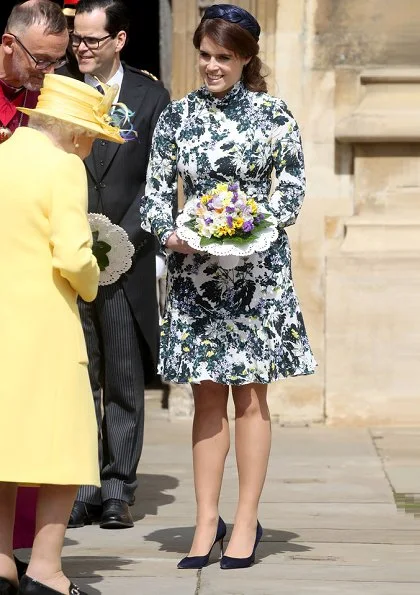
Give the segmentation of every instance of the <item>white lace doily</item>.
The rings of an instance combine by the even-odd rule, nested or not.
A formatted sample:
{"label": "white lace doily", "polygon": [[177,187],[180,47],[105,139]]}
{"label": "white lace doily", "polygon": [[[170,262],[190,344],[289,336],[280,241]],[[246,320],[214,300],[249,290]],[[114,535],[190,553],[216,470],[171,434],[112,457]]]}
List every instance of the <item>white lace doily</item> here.
{"label": "white lace doily", "polygon": [[203,246],[200,245],[201,237],[198,233],[185,225],[194,215],[196,207],[196,200],[190,200],[186,204],[183,210],[178,216],[176,222],[178,236],[192,247],[200,251],[203,251],[216,256],[249,256],[256,252],[261,252],[267,250],[270,246],[278,237],[278,233],[275,220],[270,213],[259,205],[259,211],[265,215],[265,220],[273,225],[262,230],[257,238],[246,244],[242,245],[238,245],[229,241],[229,239],[224,239],[223,244],[219,243]]}
{"label": "white lace doily", "polygon": [[113,283],[118,280],[121,275],[129,270],[131,266],[134,253],[134,246],[130,241],[125,230],[116,224],[112,224],[108,217],[102,214],[94,213],[88,213],[88,219],[92,232],[98,231],[98,240],[103,241],[110,245],[112,249],[106,254],[109,260],[109,264],[100,274],[99,285],[108,285]]}

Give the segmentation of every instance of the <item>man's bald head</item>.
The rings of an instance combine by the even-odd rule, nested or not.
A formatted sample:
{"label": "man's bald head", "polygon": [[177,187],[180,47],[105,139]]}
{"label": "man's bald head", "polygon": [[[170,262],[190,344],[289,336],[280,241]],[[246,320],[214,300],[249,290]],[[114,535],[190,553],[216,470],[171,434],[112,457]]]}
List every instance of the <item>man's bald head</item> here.
{"label": "man's bald head", "polygon": [[43,26],[45,35],[58,35],[67,30],[67,22],[60,8],[56,3],[49,0],[27,0],[27,1],[14,7],[11,12],[6,27],[6,32],[12,31],[19,34],[34,25]]}

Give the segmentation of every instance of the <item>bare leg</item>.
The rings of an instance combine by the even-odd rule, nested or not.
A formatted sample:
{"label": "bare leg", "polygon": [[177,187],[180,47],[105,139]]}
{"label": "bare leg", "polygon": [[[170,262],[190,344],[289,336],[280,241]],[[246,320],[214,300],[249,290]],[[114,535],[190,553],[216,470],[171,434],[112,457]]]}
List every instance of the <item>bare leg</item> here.
{"label": "bare leg", "polygon": [[70,582],[62,572],[61,557],[65,533],[68,521],[77,492],[78,486],[48,485],[42,485],[39,491],[37,508],[36,531],[31,557],[27,572],[28,576],[62,593],[69,593]]}
{"label": "bare leg", "polygon": [[7,579],[17,585],[18,581],[17,576],[17,572],[13,557],[13,533],[17,485],[13,483],[2,482],[0,485],[0,577]]}
{"label": "bare leg", "polygon": [[195,409],[192,437],[193,443],[193,457],[194,479],[197,507],[196,530],[189,556],[202,556],[207,554],[214,540],[216,534],[218,518],[218,507],[225,460],[230,446],[229,428],[227,416],[227,403],[229,390],[227,386],[208,381],[193,386]]}
{"label": "bare leg", "polygon": [[258,511],[258,506],[266,475],[271,443],[271,429],[270,416],[267,401],[267,385],[250,384],[249,385],[237,386],[232,387],[233,397],[235,405],[235,436],[236,456],[239,479],[239,500],[235,518],[235,526],[225,555],[232,557],[244,558],[251,555],[255,539]]}

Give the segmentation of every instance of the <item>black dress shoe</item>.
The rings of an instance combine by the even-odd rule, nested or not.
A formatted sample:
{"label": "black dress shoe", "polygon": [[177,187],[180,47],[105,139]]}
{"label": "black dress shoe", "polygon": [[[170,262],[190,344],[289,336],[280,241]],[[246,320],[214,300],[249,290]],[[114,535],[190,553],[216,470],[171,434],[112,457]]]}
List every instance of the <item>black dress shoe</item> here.
{"label": "black dress shoe", "polygon": [[[22,561],[15,556],[14,557],[14,561],[17,569],[18,579],[20,580],[21,578],[26,572],[28,565],[27,563]],[[1,595],[1,591],[0,590],[0,595]]]}
{"label": "black dress shoe", "polygon": [[[26,575],[24,575],[20,582],[19,588],[18,595],[62,595],[62,593],[55,590],[33,579]],[[71,583],[68,591],[69,595],[87,595],[86,593],[81,591],[77,586]]]}
{"label": "black dress shoe", "polygon": [[73,507],[68,524],[68,528],[79,528],[88,525],[99,523],[101,519],[102,509],[102,505],[95,505],[76,500]]}
{"label": "black dress shoe", "polygon": [[128,503],[122,500],[114,499],[108,499],[103,504],[103,511],[100,523],[100,528],[107,529],[117,529],[130,528],[134,526],[132,517],[128,507]]}
{"label": "black dress shoe", "polygon": [[16,586],[7,579],[0,577],[0,595],[16,595],[18,594],[18,590]]}

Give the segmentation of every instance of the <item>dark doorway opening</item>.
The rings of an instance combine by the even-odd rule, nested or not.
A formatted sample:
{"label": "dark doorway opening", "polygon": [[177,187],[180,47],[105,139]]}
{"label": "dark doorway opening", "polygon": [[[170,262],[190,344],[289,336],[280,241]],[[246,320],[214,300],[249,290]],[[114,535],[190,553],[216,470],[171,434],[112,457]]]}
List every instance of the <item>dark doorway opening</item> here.
{"label": "dark doorway opening", "polygon": [[[135,67],[149,71],[158,77],[160,76],[159,57],[159,0],[124,0],[129,9],[131,18],[131,28],[128,45],[125,49],[122,57],[129,64]],[[20,3],[15,0],[1,0],[0,15],[0,33],[4,31],[8,16],[14,5]],[[52,0],[61,6],[64,2],[57,0]]]}

